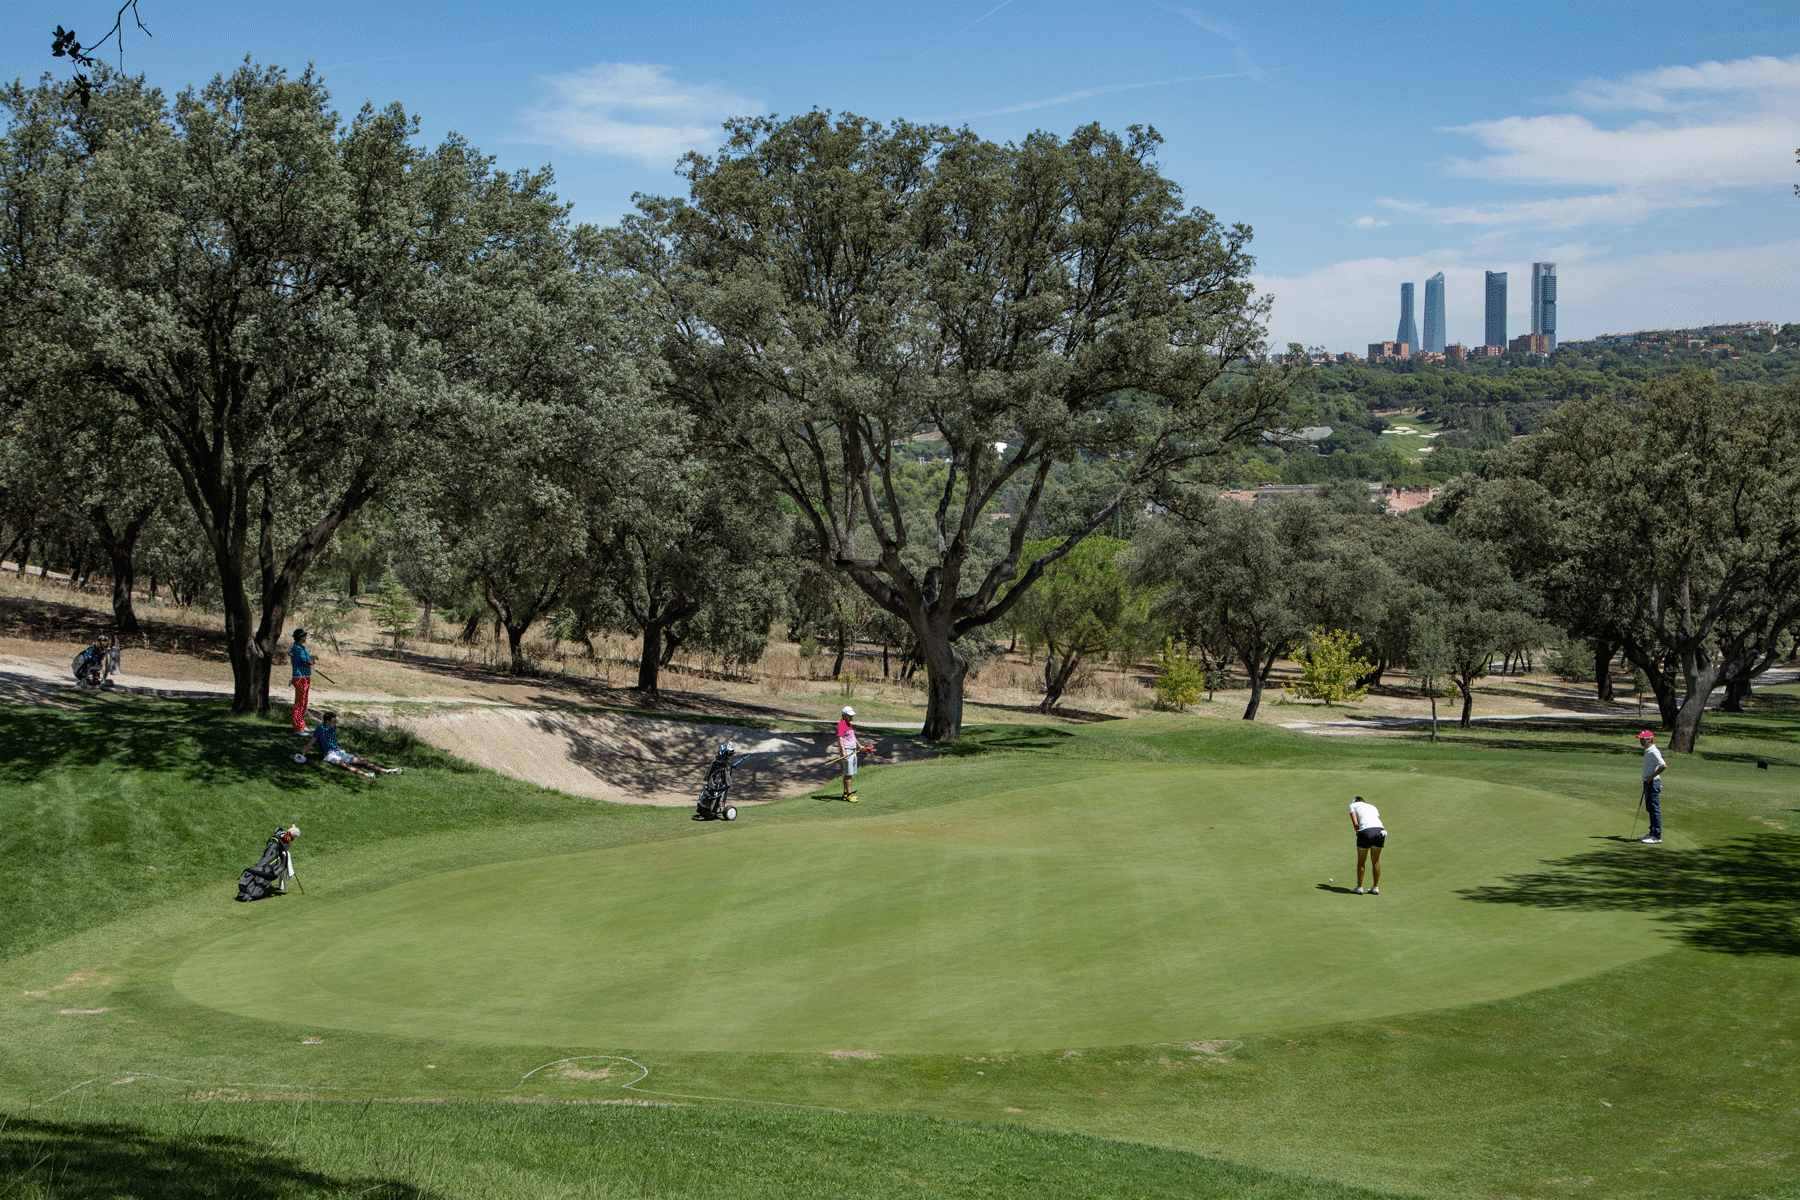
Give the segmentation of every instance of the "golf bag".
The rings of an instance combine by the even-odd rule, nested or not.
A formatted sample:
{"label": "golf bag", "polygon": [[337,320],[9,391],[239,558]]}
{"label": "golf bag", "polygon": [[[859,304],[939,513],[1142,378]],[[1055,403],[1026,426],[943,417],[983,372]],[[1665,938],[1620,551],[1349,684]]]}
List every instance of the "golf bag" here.
{"label": "golf bag", "polygon": [[72,661],[71,670],[77,682],[87,686],[98,686],[102,683],[104,659],[102,652],[91,646],[78,653]]}
{"label": "golf bag", "polygon": [[738,814],[736,808],[728,803],[732,769],[743,761],[742,757],[734,763],[731,757],[735,749],[729,742],[720,746],[717,756],[709,766],[697,804],[693,820],[721,819],[734,822]]}
{"label": "golf bag", "polygon": [[285,879],[294,875],[290,847],[293,836],[287,829],[279,829],[270,837],[261,857],[256,864],[246,869],[238,881],[237,902],[254,901],[270,895],[284,894]]}

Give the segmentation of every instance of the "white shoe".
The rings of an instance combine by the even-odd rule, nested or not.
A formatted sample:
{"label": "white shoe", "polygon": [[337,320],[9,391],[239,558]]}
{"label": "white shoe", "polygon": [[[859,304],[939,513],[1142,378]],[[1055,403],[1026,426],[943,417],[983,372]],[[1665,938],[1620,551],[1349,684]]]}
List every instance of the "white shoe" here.
{"label": "white shoe", "polygon": [[1660,837],[1647,836],[1637,839],[1641,844],[1661,844],[1662,840]]}
{"label": "white shoe", "polygon": [[389,768],[383,769],[382,773],[385,774],[393,775],[401,773],[402,768],[397,767],[393,768]]}
{"label": "white shoe", "polygon": [[1360,885],[1353,890],[1353,894],[1360,895],[1365,894],[1364,890]]}
{"label": "white shoe", "polygon": [[1371,889],[1369,894],[1374,895],[1380,895],[1379,888],[1378,886]]}

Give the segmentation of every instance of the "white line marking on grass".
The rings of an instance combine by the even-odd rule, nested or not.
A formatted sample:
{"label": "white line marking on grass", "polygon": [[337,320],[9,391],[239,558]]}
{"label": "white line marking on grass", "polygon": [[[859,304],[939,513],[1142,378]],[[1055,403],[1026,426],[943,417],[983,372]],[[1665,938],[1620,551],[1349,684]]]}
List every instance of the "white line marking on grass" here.
{"label": "white line marking on grass", "polygon": [[635,1087],[651,1074],[651,1070],[639,1062],[623,1056],[601,1055],[590,1055],[567,1058],[544,1064],[521,1077],[519,1087],[533,1075],[545,1069],[563,1064],[598,1059],[623,1062],[638,1068],[643,1073],[629,1083],[620,1085],[620,1089],[639,1092],[643,1094],[684,1099],[699,1099],[737,1103],[752,1103],[838,1113],[848,1115],[846,1110],[831,1107],[747,1098],[710,1096],[662,1092]]}

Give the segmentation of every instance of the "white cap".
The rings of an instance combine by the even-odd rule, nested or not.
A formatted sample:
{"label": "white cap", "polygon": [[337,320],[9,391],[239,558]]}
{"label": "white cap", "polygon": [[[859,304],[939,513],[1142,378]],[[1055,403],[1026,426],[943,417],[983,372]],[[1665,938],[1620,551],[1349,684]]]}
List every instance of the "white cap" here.
{"label": "white cap", "polygon": [[856,715],[854,709],[849,706],[845,706],[842,710],[843,715],[852,717]]}
{"label": "white cap", "polygon": [[291,837],[296,837],[299,835],[300,831],[296,825],[290,825],[286,831]]}

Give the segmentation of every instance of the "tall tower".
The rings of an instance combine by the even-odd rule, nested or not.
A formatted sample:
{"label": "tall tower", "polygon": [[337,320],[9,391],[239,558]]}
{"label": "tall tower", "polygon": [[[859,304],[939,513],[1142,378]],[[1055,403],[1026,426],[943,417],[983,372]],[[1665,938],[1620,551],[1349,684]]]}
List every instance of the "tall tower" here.
{"label": "tall tower", "polygon": [[1546,262],[1532,263],[1531,300],[1531,333],[1545,335],[1548,353],[1554,355],[1556,347],[1556,313],[1557,281],[1555,264]]}
{"label": "tall tower", "polygon": [[1404,343],[1412,350],[1420,349],[1414,317],[1414,286],[1412,282],[1401,283],[1401,313],[1395,342]]}
{"label": "tall tower", "polygon": [[1440,271],[1428,279],[1425,284],[1424,313],[1424,335],[1423,348],[1430,352],[1443,353],[1446,345],[1445,318],[1445,275]]}
{"label": "tall tower", "polygon": [[1485,345],[1504,348],[1507,343],[1506,335],[1507,315],[1507,273],[1488,271],[1485,280]]}

